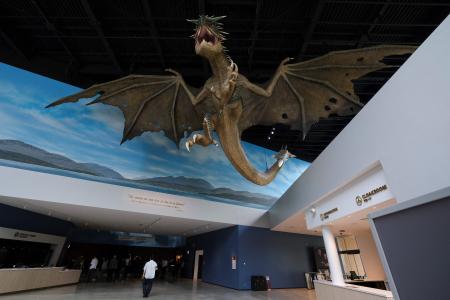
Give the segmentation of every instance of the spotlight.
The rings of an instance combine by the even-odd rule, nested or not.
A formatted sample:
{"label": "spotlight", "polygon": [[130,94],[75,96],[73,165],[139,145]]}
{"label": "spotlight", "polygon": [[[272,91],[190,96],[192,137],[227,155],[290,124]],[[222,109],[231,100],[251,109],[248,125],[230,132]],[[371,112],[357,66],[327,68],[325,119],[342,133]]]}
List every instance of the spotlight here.
{"label": "spotlight", "polygon": [[270,135],[271,133],[273,136],[274,132],[275,131],[271,131]]}
{"label": "spotlight", "polygon": [[272,138],[269,136],[268,139],[269,140]]}

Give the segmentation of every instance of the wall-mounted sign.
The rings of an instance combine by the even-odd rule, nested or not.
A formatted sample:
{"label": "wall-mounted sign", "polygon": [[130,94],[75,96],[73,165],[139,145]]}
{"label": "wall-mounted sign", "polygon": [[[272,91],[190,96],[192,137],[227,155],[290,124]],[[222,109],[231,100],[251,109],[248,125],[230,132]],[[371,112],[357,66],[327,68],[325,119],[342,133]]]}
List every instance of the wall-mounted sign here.
{"label": "wall-mounted sign", "polygon": [[19,238],[25,239],[29,238],[33,238],[37,236],[34,234],[25,233],[21,232],[15,232],[14,235],[14,237]]}
{"label": "wall-mounted sign", "polygon": [[320,214],[320,218],[322,221],[328,219],[330,214],[334,213],[338,211],[338,210],[337,206],[336,208],[334,208],[324,213],[322,213]]}
{"label": "wall-mounted sign", "polygon": [[232,264],[232,270],[236,270],[237,268],[237,261],[236,256],[232,256],[231,260]]}
{"label": "wall-mounted sign", "polygon": [[387,190],[387,185],[385,184],[370,191],[362,195],[360,195],[356,196],[355,200],[357,205],[360,206],[364,203],[365,203],[371,200],[372,196],[383,191]]}

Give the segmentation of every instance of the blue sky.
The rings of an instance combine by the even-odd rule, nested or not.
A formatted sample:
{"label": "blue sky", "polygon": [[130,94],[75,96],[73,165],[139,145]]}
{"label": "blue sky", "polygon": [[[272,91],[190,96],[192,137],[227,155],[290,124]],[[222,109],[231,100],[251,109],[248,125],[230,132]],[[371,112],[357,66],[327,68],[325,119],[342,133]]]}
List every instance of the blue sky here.
{"label": "blue sky", "polygon": [[[77,92],[79,88],[0,63],[0,139],[16,139],[51,152],[64,155],[75,161],[96,163],[114,169],[127,178],[145,178],[163,176],[182,176],[206,179],[216,187],[226,187],[238,190],[261,193],[279,198],[310,164],[297,159],[289,160],[272,183],[263,187],[253,184],[242,177],[231,165],[219,147],[206,147],[194,146],[190,153],[183,147],[179,148],[162,133],[146,133],[139,137],[120,145],[123,127],[123,116],[119,109],[109,106],[100,104],[89,106],[81,105],[89,101],[67,104],[50,109],[43,108],[48,104],[64,96]],[[271,156],[274,152],[243,142],[244,147],[249,158],[259,170],[264,170],[266,157],[269,165],[273,163]],[[180,145],[184,145],[183,139]]]}

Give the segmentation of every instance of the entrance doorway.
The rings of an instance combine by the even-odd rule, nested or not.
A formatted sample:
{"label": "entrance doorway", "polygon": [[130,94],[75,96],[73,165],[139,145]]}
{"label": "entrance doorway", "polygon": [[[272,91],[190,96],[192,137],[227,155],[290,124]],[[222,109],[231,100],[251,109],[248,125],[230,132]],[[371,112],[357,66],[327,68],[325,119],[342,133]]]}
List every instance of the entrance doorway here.
{"label": "entrance doorway", "polygon": [[195,281],[202,278],[203,257],[203,250],[196,250],[195,255],[194,269],[193,280]]}

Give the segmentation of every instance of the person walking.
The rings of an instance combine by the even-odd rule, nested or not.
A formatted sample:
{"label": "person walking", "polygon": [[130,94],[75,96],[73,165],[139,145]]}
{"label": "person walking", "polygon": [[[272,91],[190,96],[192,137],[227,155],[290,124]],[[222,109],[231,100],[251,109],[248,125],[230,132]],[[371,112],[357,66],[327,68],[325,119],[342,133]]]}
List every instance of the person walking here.
{"label": "person walking", "polygon": [[156,270],[158,269],[157,264],[151,257],[150,257],[149,261],[144,265],[142,278],[143,280],[143,297],[148,297],[151,291],[152,287],[153,281],[155,277]]}
{"label": "person walking", "polygon": [[96,256],[94,256],[91,261],[90,264],[87,278],[87,282],[96,281],[97,277],[97,272],[98,260]]}

